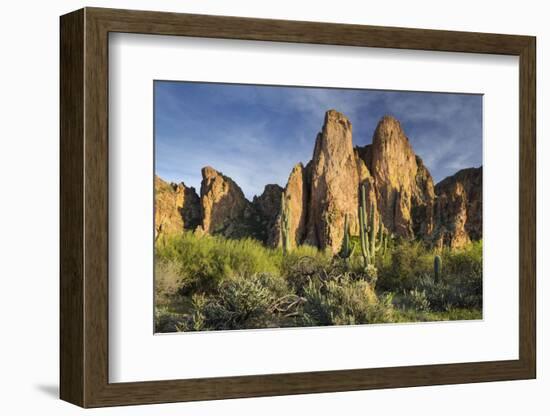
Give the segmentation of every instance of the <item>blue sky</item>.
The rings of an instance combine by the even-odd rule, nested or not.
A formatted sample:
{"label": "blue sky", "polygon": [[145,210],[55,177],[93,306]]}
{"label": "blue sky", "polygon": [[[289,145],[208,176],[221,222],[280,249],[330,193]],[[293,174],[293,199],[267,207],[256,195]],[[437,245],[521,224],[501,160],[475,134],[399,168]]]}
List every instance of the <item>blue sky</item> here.
{"label": "blue sky", "polygon": [[372,136],[377,123],[384,114],[392,115],[400,121],[415,151],[423,160],[437,182],[463,168],[480,166],[482,162],[482,95],[337,89],[155,81],[155,171],[164,180],[179,182],[200,189],[202,167],[209,165],[235,180],[249,199],[262,193],[265,184],[276,183],[284,187],[292,167],[299,162],[307,163],[311,159],[316,136],[322,127],[325,111],[335,109],[345,114],[352,123],[354,145],[364,145],[372,142]]}

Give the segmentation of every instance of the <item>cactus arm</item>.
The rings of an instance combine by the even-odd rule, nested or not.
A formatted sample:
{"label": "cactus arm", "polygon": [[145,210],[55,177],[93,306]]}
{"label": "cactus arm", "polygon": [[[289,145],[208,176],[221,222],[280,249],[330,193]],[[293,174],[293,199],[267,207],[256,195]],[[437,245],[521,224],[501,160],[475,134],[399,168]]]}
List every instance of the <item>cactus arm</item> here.
{"label": "cactus arm", "polygon": [[374,258],[376,251],[376,231],[374,224],[374,213],[373,204],[371,203],[370,207],[368,228],[370,233],[369,244],[370,242],[370,252],[372,260],[374,260]]}
{"label": "cactus arm", "polygon": [[351,244],[350,233],[350,228],[348,220],[348,214],[345,214],[344,221],[344,233],[342,245],[339,256],[347,261],[352,256],[356,246]]}
{"label": "cactus arm", "polygon": [[361,187],[361,199],[359,208],[360,230],[360,234],[361,252],[363,257],[365,268],[370,263],[370,259],[371,255],[369,247],[368,230],[367,224],[366,201],[365,187],[363,184]]}

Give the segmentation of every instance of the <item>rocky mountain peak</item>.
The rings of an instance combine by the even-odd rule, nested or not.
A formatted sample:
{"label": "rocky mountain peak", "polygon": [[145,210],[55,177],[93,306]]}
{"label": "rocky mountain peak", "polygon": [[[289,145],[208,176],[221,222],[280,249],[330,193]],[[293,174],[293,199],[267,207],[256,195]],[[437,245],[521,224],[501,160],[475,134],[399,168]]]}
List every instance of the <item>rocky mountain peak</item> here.
{"label": "rocky mountain peak", "polygon": [[210,166],[207,166],[202,169],[201,198],[202,220],[202,231],[206,233],[221,233],[228,236],[232,234],[235,224],[241,220],[249,203],[241,189],[232,179],[224,175]]}
{"label": "rocky mountain peak", "polygon": [[369,208],[374,207],[375,224],[382,220],[385,229],[396,236],[409,239],[418,238],[439,246],[459,247],[482,236],[481,230],[482,176],[481,168],[463,170],[434,186],[432,176],[420,157],[416,155],[399,121],[391,116],[383,116],[376,128],[370,145],[353,147],[351,122],[346,116],[334,109],[325,113],[324,123],[316,138],[312,158],[305,166],[299,162],[292,168],[285,188],[275,184],[266,185],[264,191],[251,202],[246,199],[240,187],[230,178],[210,166],[203,167],[200,199],[194,189],[181,184],[169,184],[155,177],[156,199],[155,224],[162,224],[166,232],[182,232],[185,228],[194,229],[199,233],[220,234],[230,238],[253,237],[275,247],[280,244],[280,220],[281,198],[286,198],[290,219],[291,245],[308,244],[337,253],[343,240],[344,218],[348,216],[351,234],[358,235],[358,222],[359,188],[365,185]]}
{"label": "rocky mountain peak", "polygon": [[394,117],[384,116],[379,122],[374,133],[370,154],[371,158],[370,165],[377,191],[378,208],[385,226],[397,235],[408,238],[413,236],[412,218],[411,214],[412,206],[411,200],[412,196],[417,190],[415,181],[418,169],[416,156],[400,123]]}
{"label": "rocky mountain peak", "polygon": [[203,180],[207,180],[211,178],[222,177],[223,177],[223,175],[212,167],[210,166],[206,166],[201,169],[201,172]]}
{"label": "rocky mountain peak", "polygon": [[325,116],[325,122],[321,131],[318,135],[311,165],[309,202],[308,206],[307,243],[323,248],[329,247],[335,252],[339,250],[343,237],[344,218],[346,214],[352,218],[352,222],[357,223],[358,186],[359,179],[352,141],[352,124],[343,114],[331,109]]}
{"label": "rocky mountain peak", "polygon": [[[293,167],[284,190],[284,195],[289,211],[289,218],[290,238],[291,246],[295,246],[302,243],[306,235],[307,218],[309,194],[309,183],[308,174],[302,163],[298,163]],[[280,239],[280,218],[278,218],[277,226],[274,231],[273,240],[278,246]]]}

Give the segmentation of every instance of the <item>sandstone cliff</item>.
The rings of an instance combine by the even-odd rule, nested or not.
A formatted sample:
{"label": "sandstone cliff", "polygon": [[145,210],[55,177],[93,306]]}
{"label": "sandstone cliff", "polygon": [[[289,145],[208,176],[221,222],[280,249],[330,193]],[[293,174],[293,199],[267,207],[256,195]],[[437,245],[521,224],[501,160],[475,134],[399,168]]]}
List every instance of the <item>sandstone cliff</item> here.
{"label": "sandstone cliff", "polygon": [[227,237],[235,237],[241,234],[246,213],[250,203],[245,197],[240,187],[230,178],[224,175],[211,167],[207,166],[202,169],[201,197],[202,231],[209,234],[221,234]]}
{"label": "sandstone cliff", "polygon": [[369,209],[373,206],[376,225],[382,220],[384,228],[395,236],[406,239],[416,238],[438,246],[460,247],[472,240],[482,238],[482,179],[481,168],[463,170],[434,186],[432,176],[420,157],[416,155],[399,121],[388,115],[379,120],[370,145],[353,147],[351,122],[342,114],[330,109],[325,115],[324,124],[315,141],[312,158],[305,167],[302,163],[295,164],[284,189],[275,184],[266,185],[262,194],[248,202],[239,186],[230,178],[211,167],[203,167],[200,200],[194,189],[182,185],[168,184],[155,177],[157,205],[154,223],[168,233],[180,232],[184,229],[196,229],[197,233],[220,234],[230,238],[253,237],[271,246],[280,246],[280,214],[281,198],[285,197],[290,214],[291,245],[309,244],[338,253],[343,239],[344,216],[348,215],[352,234],[358,234],[357,214],[360,187],[365,186]]}
{"label": "sandstone cliff", "polygon": [[350,121],[342,114],[334,110],[330,110],[326,113],[323,127],[316,140],[311,167],[309,203],[307,209],[309,214],[307,227],[306,242],[323,248],[330,247],[334,253],[339,250],[343,239],[344,219],[346,214],[351,218],[352,229],[357,229],[357,215],[359,178],[352,140],[352,127]]}
{"label": "sandstone cliff", "polygon": [[377,206],[381,219],[386,229],[400,237],[411,238],[415,236],[415,232],[430,228],[431,214],[430,210],[434,198],[432,177],[419,159],[415,154],[399,122],[393,117],[385,116],[379,122],[374,133],[372,144],[362,151],[365,162],[371,171],[376,192]]}
{"label": "sandstone cliff", "polygon": [[269,232],[268,245],[273,247],[280,246],[281,242],[280,228],[281,212],[280,208],[281,204],[280,198],[284,197],[289,208],[290,218],[290,245],[294,247],[303,243],[306,233],[308,202],[309,192],[308,171],[301,163],[297,163],[293,168],[290,174],[285,188],[281,190],[281,195],[279,197],[274,225]]}
{"label": "sandstone cliff", "polygon": [[482,167],[461,170],[454,175],[446,178],[436,185],[435,190],[437,196],[435,210],[435,228],[432,239],[435,245],[440,246],[460,247],[472,240],[482,239]]}
{"label": "sandstone cliff", "polygon": [[188,187],[183,184],[168,183],[155,175],[154,183],[155,193],[155,238],[162,234],[168,235],[180,233],[185,229],[194,229],[199,225],[201,220],[200,201],[199,197],[193,187]]}

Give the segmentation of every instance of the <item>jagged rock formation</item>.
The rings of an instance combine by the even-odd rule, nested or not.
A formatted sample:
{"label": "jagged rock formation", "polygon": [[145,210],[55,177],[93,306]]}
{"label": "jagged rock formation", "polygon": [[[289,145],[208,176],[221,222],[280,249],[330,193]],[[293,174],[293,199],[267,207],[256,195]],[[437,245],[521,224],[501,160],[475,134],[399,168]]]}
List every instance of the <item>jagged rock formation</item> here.
{"label": "jagged rock formation", "polygon": [[242,225],[245,219],[245,213],[249,212],[250,203],[245,197],[240,187],[230,178],[226,176],[209,166],[202,168],[201,199],[202,225],[202,232],[209,234],[221,234],[227,237],[235,237],[240,236],[242,229]]}
{"label": "jagged rock formation", "polygon": [[155,191],[155,238],[162,234],[166,235],[179,233],[186,229],[194,229],[199,225],[201,220],[200,201],[199,197],[193,187],[188,187],[183,183],[167,183],[155,175],[154,183]]}
{"label": "jagged rock formation", "polygon": [[337,253],[340,249],[343,237],[344,218],[347,214],[352,235],[358,235],[358,199],[360,187],[365,185],[369,208],[374,209],[375,227],[381,221],[387,231],[398,237],[408,239],[417,238],[438,246],[460,247],[472,240],[482,238],[482,179],[481,168],[463,170],[434,186],[432,176],[420,157],[416,155],[399,121],[390,116],[383,117],[376,127],[371,145],[353,147],[351,122],[342,114],[334,110],[328,110],[321,131],[317,136],[312,158],[305,167],[300,163],[294,166],[284,189],[274,184],[267,185],[260,196],[255,196],[252,202],[248,201],[237,184],[230,178],[210,167],[203,168],[200,200],[193,188],[188,188],[183,185],[168,185],[156,177],[157,198],[156,225],[164,224],[167,232],[181,232],[184,228],[194,229],[199,234],[221,234],[230,238],[253,237],[273,247],[280,245],[280,217],[281,197],[285,198],[289,209],[291,246],[307,243]]}
{"label": "jagged rock formation", "polygon": [[420,170],[417,158],[399,122],[394,117],[386,116],[380,120],[375,131],[372,144],[360,152],[364,157],[365,162],[372,175],[376,192],[377,207],[385,228],[400,237],[409,238],[414,237],[414,228],[422,228],[422,224],[414,224],[412,212],[417,210],[417,204],[430,204],[433,199],[433,183],[430,175],[423,166]]}
{"label": "jagged rock formation", "polygon": [[270,245],[275,246],[278,244],[278,240],[275,240],[275,230],[277,229],[277,224],[280,213],[281,198],[283,193],[283,189],[280,185],[273,184],[266,185],[262,194],[253,198],[251,216],[257,224],[257,231],[256,235],[259,240]]}
{"label": "jagged rock formation", "polygon": [[326,112],[323,129],[317,136],[311,167],[310,191],[308,207],[308,216],[306,242],[323,248],[330,247],[334,253],[339,250],[343,237],[345,215],[349,214],[353,230],[357,228],[357,216],[359,176],[352,141],[352,127],[350,121],[342,114],[334,110]]}
{"label": "jagged rock formation", "polygon": [[461,170],[454,175],[446,178],[436,185],[435,190],[437,195],[435,211],[435,228],[432,239],[436,246],[449,246],[453,248],[461,247],[471,241],[482,238],[482,167]]}
{"label": "jagged rock formation", "polygon": [[[306,234],[307,216],[306,217],[309,192],[308,191],[309,187],[307,170],[302,163],[298,163],[293,168],[289,176],[284,192],[284,196],[286,199],[290,215],[290,243],[291,247],[296,246],[303,243]],[[270,229],[268,241],[268,245],[275,247],[281,245],[281,229],[280,225],[281,215],[280,208],[281,206],[279,198],[279,204],[277,205],[276,220],[273,227]]]}
{"label": "jagged rock formation", "polygon": [[[377,192],[374,179],[367,165],[366,160],[370,160],[370,144],[362,148],[358,147],[355,148],[355,159],[357,164],[357,168],[359,180],[358,189],[360,189],[363,185],[365,188],[365,194],[367,201],[367,209],[374,209],[374,215],[375,227],[378,227],[380,217],[377,200]],[[352,221],[350,228],[351,234],[359,234],[359,229],[355,227],[355,225]]]}
{"label": "jagged rock formation", "polygon": [[433,180],[430,173],[419,156],[416,156],[417,171],[415,179],[415,185],[413,188],[411,204],[412,208],[411,213],[412,219],[413,235],[425,239],[431,235],[434,229],[433,213],[435,200],[435,192]]}
{"label": "jagged rock formation", "polygon": [[290,224],[291,246],[301,244],[305,238],[307,221],[307,205],[309,198],[309,187],[308,176],[305,169],[301,163],[295,165],[290,174],[285,190],[285,194],[290,214]]}

